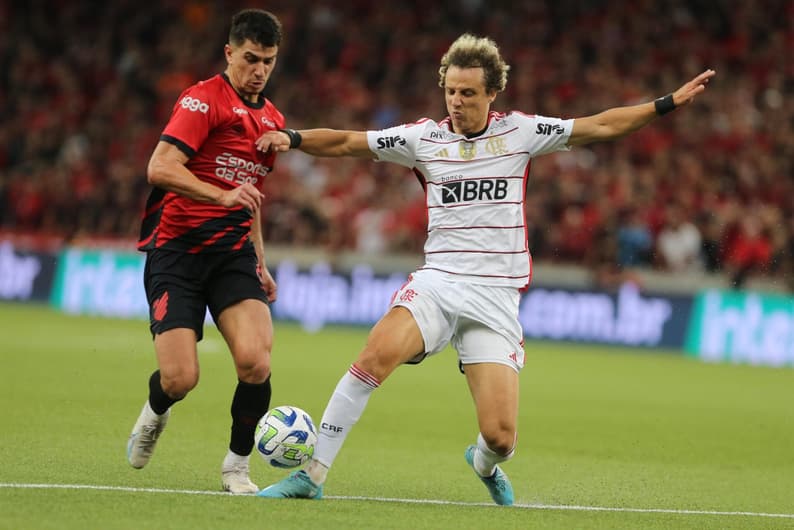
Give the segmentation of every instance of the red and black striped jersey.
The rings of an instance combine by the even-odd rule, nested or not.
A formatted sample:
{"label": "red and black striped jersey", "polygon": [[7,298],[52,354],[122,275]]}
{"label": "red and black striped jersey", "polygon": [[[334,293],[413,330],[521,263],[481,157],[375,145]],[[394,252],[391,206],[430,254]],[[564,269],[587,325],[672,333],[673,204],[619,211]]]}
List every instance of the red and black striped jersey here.
{"label": "red and black striped jersey", "polygon": [[[256,149],[254,141],[265,132],[284,128],[284,117],[271,102],[262,96],[257,104],[246,101],[235,91],[225,74],[220,74],[185,89],[179,97],[160,139],[176,146],[190,158],[185,165],[197,178],[224,189],[231,189],[249,181],[261,190],[264,179],[273,168],[275,153],[262,153]],[[143,218],[138,246],[141,251],[158,248],[191,253],[228,251],[250,245],[249,236],[253,217],[249,210],[204,203],[155,187],[149,196]]]}

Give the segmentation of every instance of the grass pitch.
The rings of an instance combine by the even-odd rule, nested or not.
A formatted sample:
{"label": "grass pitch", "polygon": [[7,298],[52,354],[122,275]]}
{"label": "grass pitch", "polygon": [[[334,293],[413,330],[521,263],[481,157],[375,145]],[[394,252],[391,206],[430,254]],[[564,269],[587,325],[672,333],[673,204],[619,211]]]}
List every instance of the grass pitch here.
{"label": "grass pitch", "polygon": [[[451,349],[416,367],[401,367],[373,396],[361,421],[352,431],[329,476],[323,501],[270,500],[221,494],[219,468],[228,443],[230,397],[237,379],[221,336],[209,325],[200,346],[201,382],[188,398],[176,406],[151,463],[143,470],[131,469],[125,459],[126,438],[147,394],[147,377],[156,366],[146,322],[65,316],[43,307],[0,304],[0,397],[3,407],[0,440],[0,529],[167,528],[171,529],[316,528],[472,529],[477,528],[794,528],[794,370],[708,364],[671,353],[528,342],[526,367],[522,373],[520,433],[516,457],[503,466],[514,484],[516,507],[496,507],[464,461],[463,450],[477,436],[473,405]],[[273,364],[274,405],[293,404],[308,410],[318,422],[329,395],[365,340],[366,329],[330,328],[312,335],[291,324],[277,322]],[[254,455],[251,478],[262,487],[283,477],[286,472],[269,468]]]}

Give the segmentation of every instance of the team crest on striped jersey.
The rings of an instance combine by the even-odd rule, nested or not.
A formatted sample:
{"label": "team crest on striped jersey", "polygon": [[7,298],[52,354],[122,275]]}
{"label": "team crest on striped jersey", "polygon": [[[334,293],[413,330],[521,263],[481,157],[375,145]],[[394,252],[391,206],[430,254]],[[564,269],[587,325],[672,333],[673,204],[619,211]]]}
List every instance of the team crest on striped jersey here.
{"label": "team crest on striped jersey", "polygon": [[459,152],[462,159],[466,160],[470,160],[476,156],[476,142],[461,141],[459,144]]}

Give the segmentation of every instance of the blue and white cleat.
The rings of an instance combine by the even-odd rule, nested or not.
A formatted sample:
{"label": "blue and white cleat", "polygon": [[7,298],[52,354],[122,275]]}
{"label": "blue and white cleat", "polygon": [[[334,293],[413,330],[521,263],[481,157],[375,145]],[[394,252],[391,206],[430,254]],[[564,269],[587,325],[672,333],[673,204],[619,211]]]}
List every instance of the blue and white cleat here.
{"label": "blue and white cleat", "polygon": [[514,496],[512,486],[506,474],[497,465],[493,475],[489,477],[483,477],[479,475],[473,465],[474,455],[477,445],[470,445],[466,450],[464,455],[468,464],[474,469],[475,473],[486,486],[492,498],[496,504],[508,506],[512,505],[514,501]]}
{"label": "blue and white cleat", "polygon": [[293,473],[280,481],[269,486],[258,492],[255,496],[269,498],[288,498],[321,499],[323,487],[314,483],[304,469]]}
{"label": "blue and white cleat", "polygon": [[163,415],[157,415],[152,409],[147,399],[128,439],[127,448],[127,459],[132,467],[138,469],[143,468],[150,460],[157,442],[167,423],[170,413],[170,408]]}

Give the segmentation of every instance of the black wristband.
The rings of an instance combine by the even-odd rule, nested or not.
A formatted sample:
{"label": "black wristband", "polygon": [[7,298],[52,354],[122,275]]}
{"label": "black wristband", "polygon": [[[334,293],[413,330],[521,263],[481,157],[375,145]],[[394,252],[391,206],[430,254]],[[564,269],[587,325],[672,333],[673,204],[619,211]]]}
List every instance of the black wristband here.
{"label": "black wristband", "polygon": [[673,100],[672,94],[668,94],[668,95],[658,98],[654,101],[655,109],[656,113],[660,116],[662,116],[674,110],[675,110],[676,106]]}
{"label": "black wristband", "polygon": [[290,140],[290,146],[289,144],[290,149],[294,149],[299,147],[302,142],[302,137],[300,133],[294,129],[284,128],[279,131],[287,134]]}

